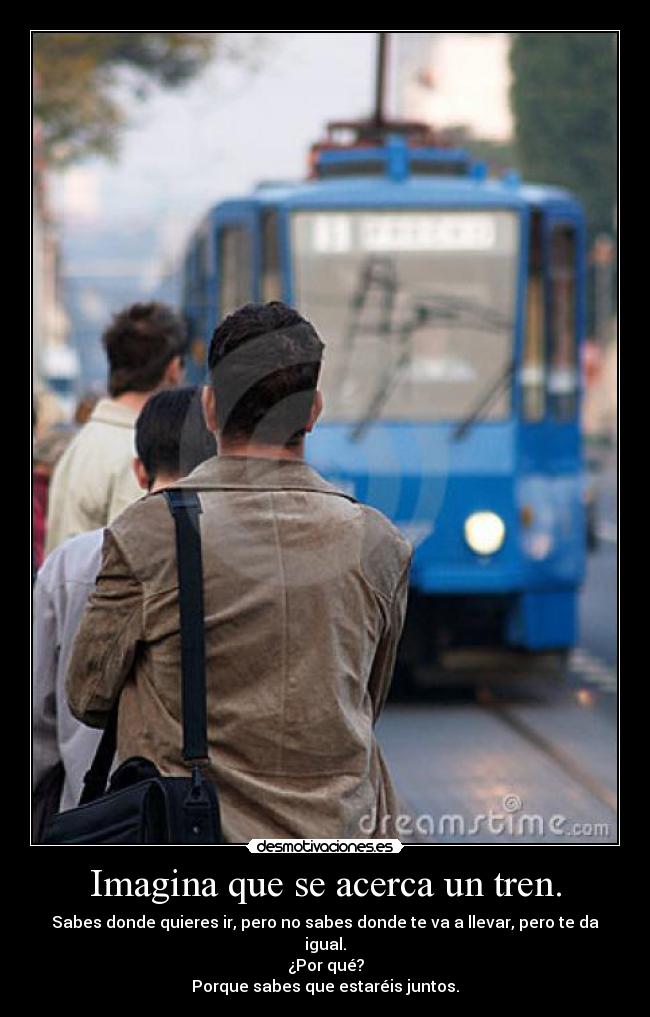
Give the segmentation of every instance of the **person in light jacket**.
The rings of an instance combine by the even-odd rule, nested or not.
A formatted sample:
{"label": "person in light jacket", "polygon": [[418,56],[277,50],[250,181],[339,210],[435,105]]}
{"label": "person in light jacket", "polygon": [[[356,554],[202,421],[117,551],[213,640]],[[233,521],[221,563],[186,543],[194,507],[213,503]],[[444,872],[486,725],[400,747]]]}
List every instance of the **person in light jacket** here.
{"label": "person in light jacket", "polygon": [[[65,694],[65,678],[75,636],[88,598],[94,588],[100,565],[104,530],[99,528],[68,539],[49,555],[37,576],[34,589],[33,676],[32,724],[33,728],[33,788],[37,787],[51,769],[63,763],[63,780],[59,806],[62,811],[78,804],[84,778],[98,745],[102,733],[77,721],[70,713]],[[188,387],[161,391],[149,399],[137,420],[135,433],[136,455],[132,465],[139,492],[163,490],[217,452],[214,437],[207,431],[201,409],[199,388]]]}
{"label": "person in light jacket", "polygon": [[[216,327],[209,353],[210,383],[203,391],[207,424],[217,435],[218,453],[174,487],[198,492],[203,555],[209,756],[206,774],[218,786],[225,839],[237,843],[256,837],[359,837],[396,835],[394,820],[401,810],[374,731],[389,689],[406,608],[411,547],[383,515],[327,482],[304,462],[304,445],[321,412],[322,398],[317,388],[323,345],[311,324],[281,302],[243,307]],[[100,574],[77,635],[68,673],[68,695],[71,712],[88,725],[103,726],[118,695],[118,757],[146,756],[166,775],[188,775],[181,754],[180,635],[174,525],[164,499],[153,494],[126,509],[106,530]]]}
{"label": "person in light jacket", "polygon": [[154,302],[146,304],[133,304],[115,317],[102,338],[109,362],[109,398],[99,399],[86,423],[74,438],[57,464],[50,484],[45,549],[47,555],[69,537],[105,526],[141,494],[133,473],[134,427],[138,414],[152,393],[162,388],[181,384],[186,341],[183,323],[171,309],[162,304]]}

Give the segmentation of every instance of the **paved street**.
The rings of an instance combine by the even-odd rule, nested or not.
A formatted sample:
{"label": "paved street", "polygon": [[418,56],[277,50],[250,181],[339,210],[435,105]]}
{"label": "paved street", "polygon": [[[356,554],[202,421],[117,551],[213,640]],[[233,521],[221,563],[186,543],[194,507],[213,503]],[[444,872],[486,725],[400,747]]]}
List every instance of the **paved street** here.
{"label": "paved street", "polygon": [[611,666],[615,665],[617,646],[616,573],[617,537],[616,468],[614,459],[610,457],[604,470],[598,477],[599,533],[599,546],[597,552],[589,556],[587,580],[582,594],[580,617],[582,645],[592,654]]}
{"label": "paved street", "polygon": [[528,674],[486,687],[435,690],[414,703],[390,703],[379,727],[380,741],[405,805],[404,832],[418,842],[457,843],[608,843],[616,840],[617,729],[616,722],[616,478],[614,461],[610,461],[600,478],[600,547],[590,555],[586,581],[581,600],[581,642],[565,675]]}

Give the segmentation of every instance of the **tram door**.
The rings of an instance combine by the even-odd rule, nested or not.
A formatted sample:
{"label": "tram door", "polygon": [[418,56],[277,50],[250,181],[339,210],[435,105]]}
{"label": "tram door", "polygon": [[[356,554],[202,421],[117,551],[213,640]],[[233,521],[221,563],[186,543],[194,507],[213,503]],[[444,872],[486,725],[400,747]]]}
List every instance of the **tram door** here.
{"label": "tram door", "polygon": [[204,378],[207,359],[207,349],[216,314],[213,278],[211,239],[206,226],[197,236],[187,255],[184,268],[183,289],[183,300],[189,345],[189,356],[187,366],[187,382],[194,384],[200,384]]}
{"label": "tram door", "polygon": [[530,594],[529,612],[536,630],[535,642],[541,645],[557,640],[557,645],[571,645],[575,637],[575,592],[583,576],[585,556],[585,517],[583,495],[584,483],[580,431],[580,375],[579,364],[582,318],[584,251],[584,233],[582,221],[573,210],[534,210],[530,220],[525,326],[520,373],[520,419],[518,500],[524,523],[521,529],[522,550],[533,568],[540,591]]}
{"label": "tram door", "polygon": [[227,315],[254,299],[254,223],[252,215],[234,219],[228,219],[219,223],[216,229],[217,294],[217,320],[221,320]]}
{"label": "tram door", "polygon": [[544,241],[546,261],[546,300],[547,310],[548,410],[551,423],[556,425],[555,434],[561,434],[563,424],[571,429],[564,435],[562,441],[562,457],[564,461],[567,453],[577,455],[577,444],[571,441],[571,432],[577,440],[578,434],[579,392],[580,382],[579,353],[581,323],[580,304],[581,299],[579,270],[581,237],[578,223],[564,216],[551,214],[547,217]]}
{"label": "tram door", "polygon": [[[581,291],[579,273],[581,234],[580,224],[574,219],[536,211],[531,215],[524,346],[521,375],[522,397],[522,419],[524,424],[562,425],[567,424],[576,429],[578,424],[580,312]],[[564,443],[567,435],[561,435],[559,429],[545,430],[545,442],[559,434]],[[543,451],[544,458],[549,450],[547,445]],[[564,456],[568,447],[563,443]]]}
{"label": "tram door", "polygon": [[580,378],[579,366],[582,288],[580,268],[582,263],[582,225],[576,218],[556,213],[533,211],[530,222],[525,328],[520,376],[521,392],[522,449],[525,460],[533,469],[548,473],[580,468],[579,422],[579,400]]}

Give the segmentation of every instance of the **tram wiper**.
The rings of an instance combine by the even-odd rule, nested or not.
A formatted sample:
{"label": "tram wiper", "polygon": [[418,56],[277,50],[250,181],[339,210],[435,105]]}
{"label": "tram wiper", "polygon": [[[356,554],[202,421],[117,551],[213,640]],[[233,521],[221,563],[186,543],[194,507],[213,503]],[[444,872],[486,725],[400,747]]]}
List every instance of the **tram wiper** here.
{"label": "tram wiper", "polygon": [[515,368],[515,362],[514,358],[507,363],[505,368],[487,390],[477,401],[472,409],[463,419],[452,433],[452,440],[457,441],[462,439],[473,425],[480,419],[496,397],[505,387],[513,375]]}
{"label": "tram wiper", "polygon": [[370,424],[376,420],[399,378],[401,372],[408,364],[412,357],[412,336],[416,329],[424,324],[432,315],[429,309],[422,305],[415,308],[413,316],[404,323],[399,331],[399,354],[397,358],[384,373],[382,380],[371,400],[364,415],[350,433],[350,440],[354,442],[360,440]]}
{"label": "tram wiper", "polygon": [[471,299],[448,295],[443,293],[430,293],[420,297],[416,297],[418,307],[425,307],[430,310],[431,317],[456,321],[460,324],[467,324],[459,319],[473,319],[472,327],[477,330],[492,331],[510,331],[513,327],[513,321],[495,308],[482,304]]}
{"label": "tram wiper", "polygon": [[[364,414],[350,434],[350,440],[356,442],[361,438],[369,426],[378,418],[382,408],[399,380],[401,372],[412,358],[412,339],[414,332],[428,322],[443,320],[448,323],[457,323],[462,316],[473,317],[472,328],[477,331],[511,331],[513,322],[493,309],[462,298],[449,297],[442,294],[429,294],[414,305],[412,318],[408,319],[399,331],[399,347],[401,351],[396,360],[385,373]],[[454,440],[461,438],[467,429],[505,384],[514,369],[514,363],[508,365],[507,371],[487,394],[453,433]]]}
{"label": "tram wiper", "polygon": [[398,287],[398,283],[395,264],[391,259],[382,257],[370,257],[363,263],[357,288],[351,299],[349,325],[343,344],[343,352],[338,373],[340,385],[345,380],[358,336],[364,332],[362,317],[373,289],[377,290],[381,298],[381,316],[378,328],[371,329],[372,334],[377,332],[386,343],[391,333],[391,325],[394,305]]}

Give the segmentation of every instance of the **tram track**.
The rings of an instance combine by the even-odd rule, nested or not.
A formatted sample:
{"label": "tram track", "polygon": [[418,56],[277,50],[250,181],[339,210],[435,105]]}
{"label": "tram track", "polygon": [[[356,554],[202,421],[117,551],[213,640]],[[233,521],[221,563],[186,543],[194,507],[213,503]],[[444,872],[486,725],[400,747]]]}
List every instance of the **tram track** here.
{"label": "tram track", "polygon": [[594,777],[570,755],[555,744],[520,717],[510,708],[500,705],[482,705],[483,709],[490,712],[524,741],[542,753],[551,761],[567,776],[583,790],[589,793],[608,809],[617,815],[617,795],[601,781]]}
{"label": "tram track", "polygon": [[[608,831],[616,828],[617,794],[615,782],[615,732],[610,723],[610,703],[616,692],[617,671],[586,649],[573,651],[563,673],[530,670],[527,674],[489,672],[483,669],[454,675],[454,683],[426,687],[395,703],[395,721],[388,744],[390,765],[396,762],[396,781],[405,814],[438,823],[443,816],[460,817],[465,824],[484,811],[490,814],[492,798],[506,793],[502,789],[513,780],[527,803],[527,808],[540,815],[563,814],[579,825],[606,825]],[[463,843],[465,838],[444,835],[417,820],[402,839],[406,845]],[[412,776],[413,754],[404,752],[402,739],[394,733],[403,730],[420,741]],[[421,778],[422,772],[431,774],[431,788]],[[457,736],[449,738],[450,723]],[[429,732],[438,733],[430,742]],[[448,784],[439,778],[445,773]]]}
{"label": "tram track", "polygon": [[[616,818],[618,813],[616,792],[612,790],[574,759],[571,755],[560,748],[514,712],[514,708],[495,703],[474,702],[479,711],[502,724],[525,744],[528,751],[532,750],[540,753],[581,791],[589,795],[607,809]],[[416,846],[449,843],[439,841],[414,829],[404,843],[410,845]],[[416,807],[414,802],[401,790],[400,799],[407,815],[416,815],[423,810]]]}

